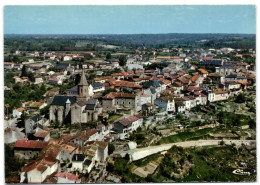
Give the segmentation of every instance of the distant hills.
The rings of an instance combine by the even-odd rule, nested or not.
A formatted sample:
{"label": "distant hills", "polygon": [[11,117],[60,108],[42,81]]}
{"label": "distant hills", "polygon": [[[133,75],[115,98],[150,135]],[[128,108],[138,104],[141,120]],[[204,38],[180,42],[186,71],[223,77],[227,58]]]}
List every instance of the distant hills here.
{"label": "distant hills", "polygon": [[131,48],[135,48],[139,46],[154,47],[154,48],[175,47],[211,47],[218,48],[222,47],[243,48],[255,48],[256,40],[256,34],[217,34],[213,33],[205,34],[175,33],[170,33],[168,34],[85,34],[55,34],[51,35],[41,34],[30,34],[26,35],[20,34],[4,34],[5,41],[12,40],[37,40],[43,42],[47,40],[66,41],[74,42],[83,41],[90,41],[94,44],[99,43],[106,44],[123,46]]}

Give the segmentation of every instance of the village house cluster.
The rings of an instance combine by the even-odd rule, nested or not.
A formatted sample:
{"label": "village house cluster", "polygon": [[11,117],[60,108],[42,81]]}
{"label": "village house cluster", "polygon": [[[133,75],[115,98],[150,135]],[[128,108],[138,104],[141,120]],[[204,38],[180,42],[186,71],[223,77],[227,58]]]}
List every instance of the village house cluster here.
{"label": "village house cluster", "polygon": [[[79,173],[90,174],[92,169],[107,165],[108,151],[108,145],[114,141],[127,139],[135,131],[140,127],[146,128],[162,117],[175,117],[178,113],[187,114],[193,107],[226,100],[231,96],[235,96],[247,89],[255,86],[256,79],[255,72],[255,64],[249,64],[243,61],[249,57],[255,58],[255,50],[250,49],[244,55],[241,49],[224,48],[220,49],[207,49],[198,48],[194,49],[172,48],[153,49],[149,51],[144,47],[131,54],[119,54],[125,56],[127,61],[125,66],[120,66],[119,58],[109,59],[104,59],[98,62],[88,63],[83,57],[89,55],[95,59],[95,53],[89,52],[76,53],[34,52],[29,54],[29,59],[21,64],[9,62],[4,62],[5,71],[21,72],[25,66],[26,70],[34,74],[33,80],[26,76],[17,75],[13,76],[15,84],[25,84],[46,85],[48,88],[44,94],[44,99],[38,101],[28,101],[20,100],[21,106],[13,108],[5,114],[4,133],[5,143],[13,145],[14,156],[31,161],[20,170],[19,183],[80,183]],[[60,132],[58,137],[52,139],[52,125],[63,126],[68,124],[75,125],[87,124],[91,122],[94,126],[71,133]],[[78,81],[78,83],[60,93],[60,87]],[[40,111],[46,109],[48,106],[48,116],[40,115]],[[116,114],[122,115],[111,122],[107,121]],[[19,126],[19,121],[25,117],[24,126]],[[11,87],[4,86],[6,91],[10,91]],[[168,56],[172,51],[176,52],[174,56]],[[231,60],[229,56],[233,56],[237,61]],[[7,110],[9,105],[4,105]]]}

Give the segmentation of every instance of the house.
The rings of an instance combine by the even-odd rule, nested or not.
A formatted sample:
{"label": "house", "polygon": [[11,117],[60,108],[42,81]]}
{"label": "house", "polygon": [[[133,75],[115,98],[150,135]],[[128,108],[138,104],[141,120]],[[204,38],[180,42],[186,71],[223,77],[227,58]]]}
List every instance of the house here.
{"label": "house", "polygon": [[23,65],[21,64],[14,64],[13,69],[20,70],[22,69]]}
{"label": "house", "polygon": [[94,94],[99,93],[101,93],[105,91],[105,86],[103,84],[97,83],[92,83],[94,84],[89,85],[93,87],[93,92]]}
{"label": "house", "polygon": [[28,108],[38,110],[42,109],[48,105],[43,101],[39,101],[41,102],[31,102],[28,106]]}
{"label": "house", "polygon": [[56,159],[57,159],[61,162],[59,163],[68,163],[72,161],[72,157],[76,152],[76,150],[77,148],[73,146],[66,144],[62,144],[60,150],[60,151]]}
{"label": "house", "polygon": [[128,70],[139,69],[143,70],[144,69],[142,65],[136,64],[128,64],[127,66]]}
{"label": "house", "polygon": [[63,81],[61,79],[53,78],[49,78],[48,83],[54,85],[62,85]]}
{"label": "house", "polygon": [[43,83],[43,80],[41,76],[35,76],[35,83],[33,84],[38,84]]}
{"label": "house", "polygon": [[204,60],[199,62],[199,65],[212,66],[216,66],[214,67],[221,66],[222,66],[224,61],[221,59],[210,59],[208,60]]}
{"label": "house", "polygon": [[133,109],[135,112],[137,108],[137,97],[135,94],[114,92],[110,92],[110,93],[102,97],[102,106],[105,111],[109,110],[124,109]]}
{"label": "house", "polygon": [[215,94],[215,101],[219,101],[226,100],[229,98],[229,91],[220,89],[215,89],[213,90]]}
{"label": "house", "polygon": [[63,61],[68,61],[72,60],[72,56],[69,56],[67,55],[63,57]]}
{"label": "house", "polygon": [[234,68],[230,65],[224,65],[220,67],[216,67],[215,69],[215,73],[223,75],[229,75],[233,73],[234,73]]}
{"label": "house", "polygon": [[184,105],[183,101],[176,101],[175,99],[175,105],[176,111],[175,109],[176,113],[181,113],[185,111],[186,110],[185,103]]}
{"label": "house", "polygon": [[21,107],[20,107],[16,109],[13,109],[13,113],[12,114],[14,118],[20,118],[23,113],[26,109],[27,108]]}
{"label": "house", "polygon": [[119,67],[119,62],[112,62],[112,67],[116,68]]}
{"label": "house", "polygon": [[80,183],[79,180],[78,176],[71,173],[58,172],[58,173],[54,176],[58,178],[57,182],[59,185],[59,183],[63,184],[67,184],[67,183],[69,184]]}
{"label": "house", "polygon": [[14,143],[18,140],[27,140],[27,138],[23,132],[22,132],[20,128],[14,127],[7,127],[4,131],[4,143],[8,144],[13,143]]}
{"label": "house", "polygon": [[72,165],[71,170],[73,171],[77,171],[77,170],[81,172],[84,170],[84,163],[86,159],[86,155],[84,154],[74,154],[72,158]]}
{"label": "house", "polygon": [[161,92],[166,89],[166,85],[163,86],[164,83],[161,83],[161,81],[154,80],[150,80],[150,81],[145,83],[143,86],[143,88],[147,89],[148,88],[154,88],[156,92],[156,96],[159,97]]}
{"label": "house", "polygon": [[33,116],[29,118],[25,121],[25,133],[27,134],[34,133],[36,129],[36,128],[40,127],[38,128],[43,128],[44,126],[48,126],[49,122],[49,120],[45,118],[42,118],[38,115],[34,115],[36,116]]}
{"label": "house", "polygon": [[84,146],[86,143],[87,142],[89,141],[102,140],[102,136],[101,135],[98,131],[97,129],[87,129],[87,130],[80,132],[73,136],[73,137],[70,141],[77,144],[80,148]]}
{"label": "house", "polygon": [[120,120],[114,123],[113,128],[113,130],[119,134],[119,137],[120,139],[124,139],[129,136],[129,134],[136,130],[137,130],[137,128],[142,126],[143,124],[143,117],[139,115],[135,115],[137,116],[131,116]]}
{"label": "house", "polygon": [[30,159],[34,157],[39,155],[43,148],[47,146],[47,142],[40,141],[28,140],[17,140],[13,148],[14,152],[14,155],[20,159]]}
{"label": "house", "polygon": [[141,92],[137,93],[137,94],[139,102],[138,100],[138,106],[139,110],[138,111],[141,109],[142,105],[147,103],[151,103],[151,96],[142,92]]}
{"label": "house", "polygon": [[20,174],[20,183],[36,184],[42,183],[47,177],[48,176],[52,174],[58,170],[58,161],[56,160],[50,160],[43,158],[38,158],[37,160],[32,162],[28,164],[22,168],[22,172]]}
{"label": "house", "polygon": [[158,106],[158,107],[164,111],[171,113],[175,112],[175,104],[173,96],[163,96],[161,97],[160,97],[156,99],[154,104]]}
{"label": "house", "polygon": [[43,141],[48,142],[50,139],[50,132],[46,130],[38,129],[36,129],[35,133],[33,135],[34,140]]}
{"label": "house", "polygon": [[210,73],[210,75],[209,73],[207,77],[213,81],[217,83],[223,83],[225,78],[223,75],[215,73]]}
{"label": "house", "polygon": [[240,82],[244,81],[245,83],[247,81],[246,77],[234,74],[230,74],[232,75],[228,75],[225,77],[225,81],[228,82],[233,81]]}
{"label": "house", "polygon": [[197,70],[200,71],[198,72],[204,76],[202,77],[207,77],[208,73],[205,69],[201,68]]}
{"label": "house", "polygon": [[151,87],[152,88],[145,89],[144,88],[143,93],[149,95],[151,99],[151,104],[154,104],[154,102],[157,97],[156,89]]}
{"label": "house", "polygon": [[14,65],[14,63],[10,62],[4,62],[4,69],[13,69]]}

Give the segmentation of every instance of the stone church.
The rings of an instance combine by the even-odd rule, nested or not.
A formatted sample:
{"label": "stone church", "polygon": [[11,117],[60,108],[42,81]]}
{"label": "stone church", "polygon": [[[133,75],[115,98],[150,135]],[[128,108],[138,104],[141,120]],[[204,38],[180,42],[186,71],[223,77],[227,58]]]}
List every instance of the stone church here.
{"label": "stone church", "polygon": [[98,119],[98,115],[102,113],[102,107],[98,101],[98,100],[92,98],[89,91],[89,86],[87,81],[85,75],[84,71],[82,70],[81,78],[79,83],[77,86],[77,95],[73,96],[69,96],[57,95],[54,97],[52,102],[50,106],[50,121],[64,123],[72,123],[70,124],[79,123],[85,123],[89,121],[95,121]]}

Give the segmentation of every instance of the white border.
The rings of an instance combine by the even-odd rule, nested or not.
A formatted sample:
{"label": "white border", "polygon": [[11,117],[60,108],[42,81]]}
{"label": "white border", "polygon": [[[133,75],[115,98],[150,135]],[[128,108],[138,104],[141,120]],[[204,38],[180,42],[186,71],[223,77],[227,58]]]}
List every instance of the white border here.
{"label": "white border", "polygon": [[[187,5],[185,4],[194,5],[257,5],[256,12],[256,20],[259,20],[259,13],[257,12],[258,8],[259,1],[255,0],[234,0],[230,1],[224,0],[195,0],[197,1],[191,0],[174,1],[166,0],[162,0],[158,1],[150,0],[144,0],[140,1],[136,0],[126,0],[128,1],[112,0],[107,1],[105,0],[97,0],[89,2],[85,2],[81,0],[48,0],[42,1],[22,0],[2,0],[0,2],[1,6],[0,21],[1,19],[0,30],[1,35],[0,40],[0,55],[2,62],[3,60],[3,21],[4,23],[3,14],[4,6],[7,5]],[[0,136],[0,142],[2,150],[1,149],[0,156],[1,165],[0,178],[0,184],[5,183],[4,174],[4,139],[3,141],[4,136],[3,121],[0,124],[1,131]],[[4,105],[3,100],[4,95],[3,94],[3,77],[4,77],[3,70],[3,62],[2,63],[0,69],[0,73],[2,76],[0,83],[1,95],[0,101],[1,99],[1,109],[0,118],[3,120],[3,109]],[[259,27],[259,23],[256,26],[256,35],[258,35]],[[257,79],[257,95],[259,88],[258,78]],[[259,40],[257,36],[257,49],[258,47]],[[260,112],[258,105],[257,107],[257,113]],[[260,161],[257,156],[257,165]],[[205,183],[208,184],[220,184],[218,183]],[[257,133],[257,140],[259,142],[259,137]],[[259,143],[257,142],[257,150],[259,147]],[[258,57],[256,63],[259,63]],[[194,184],[202,184],[200,183],[191,183]],[[236,183],[227,183],[230,184],[238,184]],[[245,184],[253,184],[251,183],[242,183]],[[259,179],[257,175],[257,183]],[[257,57],[259,52],[257,51]],[[259,103],[257,100],[257,106]],[[181,183],[184,184],[189,184],[187,183]],[[258,72],[258,66],[257,69]],[[258,123],[258,117],[257,120]],[[257,152],[258,154],[258,149]]]}

